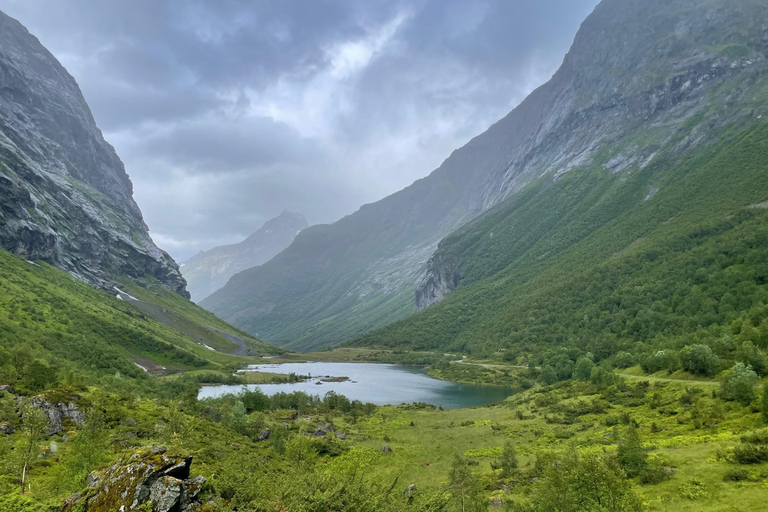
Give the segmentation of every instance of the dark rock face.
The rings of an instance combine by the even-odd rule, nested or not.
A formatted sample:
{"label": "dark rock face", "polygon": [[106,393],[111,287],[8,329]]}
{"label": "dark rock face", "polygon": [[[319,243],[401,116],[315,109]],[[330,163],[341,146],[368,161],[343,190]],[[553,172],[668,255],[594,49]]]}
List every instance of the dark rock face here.
{"label": "dark rock face", "polygon": [[112,147],[104,139],[75,81],[51,54],[17,21],[0,12],[0,247],[29,260],[43,260],[67,270],[77,277],[103,289],[111,289],[113,275],[133,278],[154,277],[174,291],[186,297],[185,282],[171,257],[155,246],[132,195],[132,185],[122,163]]}
{"label": "dark rock face", "polygon": [[434,257],[428,264],[430,272],[425,276],[416,292],[416,306],[419,311],[441,301],[460,284],[462,277],[461,273],[456,265],[447,265],[442,267],[434,264]]}
{"label": "dark rock face", "polygon": [[[604,0],[584,22],[559,71],[503,119],[450,155],[436,171],[403,190],[327,226],[314,226],[302,232],[290,247],[265,264],[233,276],[226,286],[206,299],[203,305],[241,328],[271,342],[300,350],[331,346],[391,322],[438,301],[460,283],[462,262],[441,258],[431,260],[442,238],[516,196],[528,185],[540,179],[554,181],[575,168],[602,167],[618,174],[645,167],[661,150],[677,155],[713,140],[720,127],[753,121],[766,113],[760,83],[768,68],[768,15],[764,7],[748,0],[705,2],[694,0]],[[410,290],[420,286],[415,305]]]}
{"label": "dark rock face", "polygon": [[308,222],[302,214],[285,211],[280,215],[266,222],[263,226],[240,243],[217,247],[198,254],[181,265],[181,271],[188,284],[188,289],[194,301],[199,301],[224,286],[231,277],[239,272],[265,263],[289,246],[299,232],[308,227]]}
{"label": "dark rock face", "polygon": [[190,478],[190,469],[192,458],[166,455],[165,450],[154,449],[144,452],[139,452],[120,460],[105,470],[92,473],[88,478],[88,490],[85,494],[70,497],[63,506],[64,511],[80,510],[90,512],[134,510],[149,503],[153,512],[196,512],[203,508],[198,496],[207,480],[201,476]]}

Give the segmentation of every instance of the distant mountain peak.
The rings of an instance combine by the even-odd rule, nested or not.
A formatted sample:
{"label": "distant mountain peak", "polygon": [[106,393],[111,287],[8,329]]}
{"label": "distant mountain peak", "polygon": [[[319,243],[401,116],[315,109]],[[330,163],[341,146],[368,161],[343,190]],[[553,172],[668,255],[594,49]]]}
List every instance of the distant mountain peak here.
{"label": "distant mountain peak", "polygon": [[258,229],[241,242],[224,246],[215,247],[207,251],[202,251],[186,262],[181,269],[187,282],[193,300],[198,301],[203,299],[226,284],[229,279],[238,272],[263,264],[282,251],[291,244],[298,233],[308,227],[308,222],[302,214],[293,212],[286,209],[278,216],[268,220]]}

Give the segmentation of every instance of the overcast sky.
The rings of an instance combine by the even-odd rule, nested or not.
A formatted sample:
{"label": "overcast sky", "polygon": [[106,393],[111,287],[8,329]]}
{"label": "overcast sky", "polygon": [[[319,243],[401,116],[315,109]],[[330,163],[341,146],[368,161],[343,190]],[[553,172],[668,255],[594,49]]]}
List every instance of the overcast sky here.
{"label": "overcast sky", "polygon": [[558,68],[579,26],[598,0],[135,0],[0,0],[0,9],[21,21],[62,63],[78,81],[101,129],[123,160],[135,187],[135,196],[155,241],[180,261],[203,249],[240,240],[285,208],[304,213],[311,224],[334,221],[431,173],[450,153],[502,117]]}

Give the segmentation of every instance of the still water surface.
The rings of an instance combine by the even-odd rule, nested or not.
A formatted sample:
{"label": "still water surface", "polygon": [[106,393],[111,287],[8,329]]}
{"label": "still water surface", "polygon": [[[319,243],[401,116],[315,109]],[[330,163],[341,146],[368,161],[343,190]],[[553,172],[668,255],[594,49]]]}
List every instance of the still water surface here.
{"label": "still water surface", "polygon": [[[434,379],[426,375],[424,369],[417,367],[385,364],[309,362],[305,363],[268,364],[257,365],[259,371],[285,374],[312,375],[312,380],[297,383],[249,385],[249,389],[259,388],[268,395],[280,392],[302,391],[306,393],[321,396],[331,390],[350,399],[382,405],[394,405],[404,403],[422,402],[449,409],[479,406],[499,402],[512,394],[510,389],[460,384]],[[204,386],[199,393],[199,398],[214,397],[230,393],[238,393],[243,387],[238,385],[218,385],[216,386]],[[325,376],[348,377],[351,381],[316,384],[320,378]]]}

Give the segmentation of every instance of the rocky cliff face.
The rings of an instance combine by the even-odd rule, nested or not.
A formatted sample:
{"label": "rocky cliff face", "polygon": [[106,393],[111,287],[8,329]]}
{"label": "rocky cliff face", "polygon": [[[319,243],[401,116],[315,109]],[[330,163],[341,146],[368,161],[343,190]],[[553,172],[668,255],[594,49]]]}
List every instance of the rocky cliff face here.
{"label": "rocky cliff face", "polygon": [[228,284],[203,304],[236,325],[272,341],[297,348],[330,345],[415,312],[414,293],[418,287],[418,307],[433,305],[460,283],[460,266],[439,258],[426,265],[443,237],[504,201],[513,199],[528,185],[540,179],[555,181],[577,167],[604,167],[618,174],[643,167],[661,151],[681,153],[710,141],[720,127],[764,115],[762,95],[768,39],[765,8],[749,0],[604,0],[583,24],[559,71],[507,116],[453,154],[427,178],[332,225],[306,229],[287,250],[266,264],[233,277]]}
{"label": "rocky cliff face", "polygon": [[[710,142],[724,125],[755,121],[765,114],[764,95],[757,93],[768,69],[768,17],[763,8],[751,1],[641,0],[604,0],[583,24],[561,68],[549,82],[530,95],[519,107],[462,150],[504,156],[498,163],[487,167],[483,200],[486,207],[497,204],[545,174],[555,180],[576,167],[602,167],[616,173],[642,168],[664,151],[682,153]],[[436,303],[457,287],[461,279],[460,262],[438,252],[431,260],[417,292],[417,305],[420,310]]]}
{"label": "rocky cliff face", "polygon": [[51,54],[17,21],[0,12],[0,247],[30,260],[44,260],[67,270],[77,277],[101,288],[111,289],[112,278],[118,276],[136,278],[151,276],[186,297],[185,282],[172,258],[153,244],[138,207],[132,197],[132,185],[122,163],[111,146],[105,141],[75,81]]}
{"label": "rocky cliff face", "polygon": [[217,247],[200,253],[181,265],[181,271],[188,284],[188,288],[193,300],[199,301],[224,286],[231,277],[239,272],[265,263],[289,246],[299,232],[308,227],[308,223],[302,214],[285,211],[280,215],[266,222],[262,227],[240,243]]}

